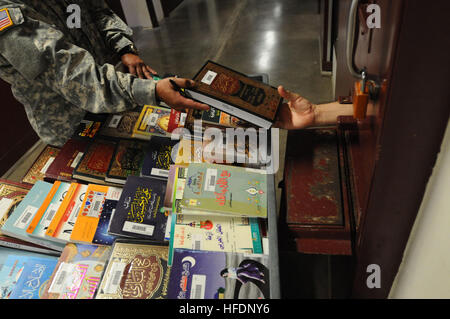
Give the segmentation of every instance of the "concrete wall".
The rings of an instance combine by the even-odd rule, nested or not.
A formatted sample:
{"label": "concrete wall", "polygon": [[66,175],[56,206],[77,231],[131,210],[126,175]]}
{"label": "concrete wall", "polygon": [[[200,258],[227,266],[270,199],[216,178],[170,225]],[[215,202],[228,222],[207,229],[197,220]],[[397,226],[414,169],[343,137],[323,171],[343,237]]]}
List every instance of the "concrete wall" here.
{"label": "concrete wall", "polygon": [[424,197],[404,254],[402,262],[388,298],[450,298],[450,123],[446,131],[438,158],[431,177],[428,183]]}

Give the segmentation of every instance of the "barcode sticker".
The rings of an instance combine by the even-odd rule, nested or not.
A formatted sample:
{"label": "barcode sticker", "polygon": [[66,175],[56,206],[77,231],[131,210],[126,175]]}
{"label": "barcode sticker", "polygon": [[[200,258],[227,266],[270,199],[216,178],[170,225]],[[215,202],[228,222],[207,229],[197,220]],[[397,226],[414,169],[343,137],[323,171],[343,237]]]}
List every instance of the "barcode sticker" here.
{"label": "barcode sticker", "polygon": [[215,190],[216,181],[217,175],[217,169],[212,169],[208,168],[206,172],[206,175],[204,189],[205,191],[214,192]]}
{"label": "barcode sticker", "polygon": [[194,274],[192,277],[191,288],[190,299],[204,299],[205,295],[206,277],[205,275]]}
{"label": "barcode sticker", "polygon": [[211,85],[211,84],[217,75],[217,73],[209,70],[205,75],[201,81],[203,83],[208,84],[206,85]]}
{"label": "barcode sticker", "polygon": [[112,294],[116,293],[120,284],[121,279],[123,275],[124,270],[126,266],[126,263],[120,262],[113,262],[109,271],[109,275],[105,284],[104,291],[104,293],[108,294]]}
{"label": "barcode sticker", "polygon": [[144,124],[145,122],[148,126],[153,127],[156,125],[159,117],[159,115],[155,113],[149,113],[144,120]]}
{"label": "barcode sticker", "polygon": [[109,200],[119,200],[123,189],[122,188],[114,187],[109,187],[106,195],[106,199]]}
{"label": "barcode sticker", "polygon": [[52,203],[48,208],[45,213],[43,220],[43,227],[48,227],[50,224],[55,214],[59,208],[60,204],[58,203]]}
{"label": "barcode sticker", "polygon": [[78,153],[70,166],[71,168],[75,168],[78,164],[84,154],[83,152],[78,152]]}
{"label": "barcode sticker", "polygon": [[40,173],[45,174],[48,168],[52,163],[55,159],[55,157],[50,157],[47,161],[43,168],[40,171]]}
{"label": "barcode sticker", "polygon": [[97,218],[100,216],[103,209],[103,205],[105,200],[106,194],[107,193],[101,192],[91,192],[87,195],[89,196],[87,200],[86,201],[85,208],[83,214],[85,214],[85,216]]}
{"label": "barcode sticker", "polygon": [[20,216],[16,221],[14,224],[14,226],[20,229],[25,229],[31,221],[31,220],[37,212],[38,208],[30,205],[26,207]]}
{"label": "barcode sticker", "polygon": [[108,127],[113,128],[117,128],[119,124],[122,117],[122,115],[114,115],[111,119],[110,123],[109,123]]}
{"label": "barcode sticker", "polygon": [[53,279],[48,291],[50,293],[62,293],[65,289],[72,281],[72,280],[76,266],[75,264],[74,264],[62,262],[61,263]]}
{"label": "barcode sticker", "polygon": [[192,249],[195,250],[201,250],[202,248],[202,244],[203,236],[200,234],[193,234],[192,241]]}
{"label": "barcode sticker", "polygon": [[126,221],[123,227],[123,231],[131,232],[133,233],[145,235],[152,236],[154,231],[155,226],[151,225],[142,224]]}
{"label": "barcode sticker", "polygon": [[155,168],[152,168],[151,173],[151,175],[164,177],[168,177],[169,173],[169,171],[167,170]]}
{"label": "barcode sticker", "polygon": [[181,113],[179,122],[179,126],[183,126],[182,127],[186,124],[185,123],[187,117],[187,113]]}

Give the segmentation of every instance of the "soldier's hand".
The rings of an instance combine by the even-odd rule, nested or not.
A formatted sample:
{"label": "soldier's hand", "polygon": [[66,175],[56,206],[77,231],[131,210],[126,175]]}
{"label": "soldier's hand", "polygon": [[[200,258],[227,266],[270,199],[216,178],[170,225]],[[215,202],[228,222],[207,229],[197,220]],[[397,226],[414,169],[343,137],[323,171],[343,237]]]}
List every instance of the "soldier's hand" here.
{"label": "soldier's hand", "polygon": [[314,110],[316,106],[309,101],[298,94],[286,90],[283,86],[278,86],[278,92],[283,98],[287,100],[287,103],[283,103],[280,108],[276,122],[274,124],[275,127],[291,130],[289,129],[299,129],[307,127],[314,124],[315,118],[315,114]]}
{"label": "soldier's hand", "polygon": [[203,110],[209,110],[210,107],[208,105],[200,103],[188,98],[183,97],[172,85],[169,80],[171,79],[181,88],[187,88],[195,86],[195,82],[192,80],[181,78],[166,78],[158,81],[156,85],[156,93],[159,98],[171,107],[179,111],[185,111],[186,108],[189,108]]}
{"label": "soldier's hand", "polygon": [[127,54],[122,55],[121,59],[123,64],[127,67],[130,73],[142,79],[152,79],[152,74],[156,76],[157,72],[147,65],[145,63],[139,56],[131,53],[129,53]]}

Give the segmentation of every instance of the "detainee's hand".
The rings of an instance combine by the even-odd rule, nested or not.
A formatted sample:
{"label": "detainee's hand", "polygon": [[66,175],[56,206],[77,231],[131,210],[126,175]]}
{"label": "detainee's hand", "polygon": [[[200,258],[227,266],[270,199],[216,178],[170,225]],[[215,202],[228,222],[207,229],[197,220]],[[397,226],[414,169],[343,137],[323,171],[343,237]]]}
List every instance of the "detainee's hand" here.
{"label": "detainee's hand", "polygon": [[209,106],[205,104],[197,102],[191,99],[183,97],[179,92],[175,90],[169,80],[172,79],[181,88],[189,88],[195,86],[195,82],[189,79],[179,78],[171,77],[173,78],[166,78],[158,81],[156,85],[156,93],[159,99],[163,101],[171,107],[179,111],[185,111],[186,108],[189,108],[203,110],[209,110]]}
{"label": "detainee's hand", "polygon": [[313,125],[315,120],[315,113],[314,111],[316,106],[306,99],[295,93],[293,93],[287,90],[282,86],[279,86],[278,89],[280,96],[287,100],[287,103],[283,103],[279,111],[276,122],[274,123],[274,127],[276,127],[290,130],[293,129],[299,129],[307,127]]}
{"label": "detainee's hand", "polygon": [[156,75],[158,73],[146,64],[139,56],[131,53],[129,53],[127,54],[122,55],[121,60],[123,64],[127,67],[130,73],[142,79],[152,79],[152,75]]}

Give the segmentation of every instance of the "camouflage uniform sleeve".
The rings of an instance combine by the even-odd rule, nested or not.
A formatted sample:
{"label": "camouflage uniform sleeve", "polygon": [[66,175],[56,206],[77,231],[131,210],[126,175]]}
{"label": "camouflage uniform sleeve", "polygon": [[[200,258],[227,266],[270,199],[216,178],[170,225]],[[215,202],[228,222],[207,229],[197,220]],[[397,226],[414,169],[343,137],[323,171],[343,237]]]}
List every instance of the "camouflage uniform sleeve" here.
{"label": "camouflage uniform sleeve", "polygon": [[117,72],[112,64],[97,65],[91,54],[84,49],[65,41],[64,34],[50,25],[23,15],[21,8],[7,8],[13,22],[13,26],[0,30],[0,54],[27,80],[32,83],[35,79],[44,83],[71,103],[85,110],[95,113],[111,113],[120,112],[134,108],[136,105],[155,104],[155,95],[156,81],[138,78],[130,74]]}
{"label": "camouflage uniform sleeve", "polygon": [[112,50],[117,53],[123,48],[133,43],[132,38],[133,33],[132,29],[128,27],[126,23],[110,9],[104,1],[93,1],[89,3],[91,4],[93,11],[93,16],[96,22],[96,26],[102,33],[105,37],[106,41],[111,49]]}

